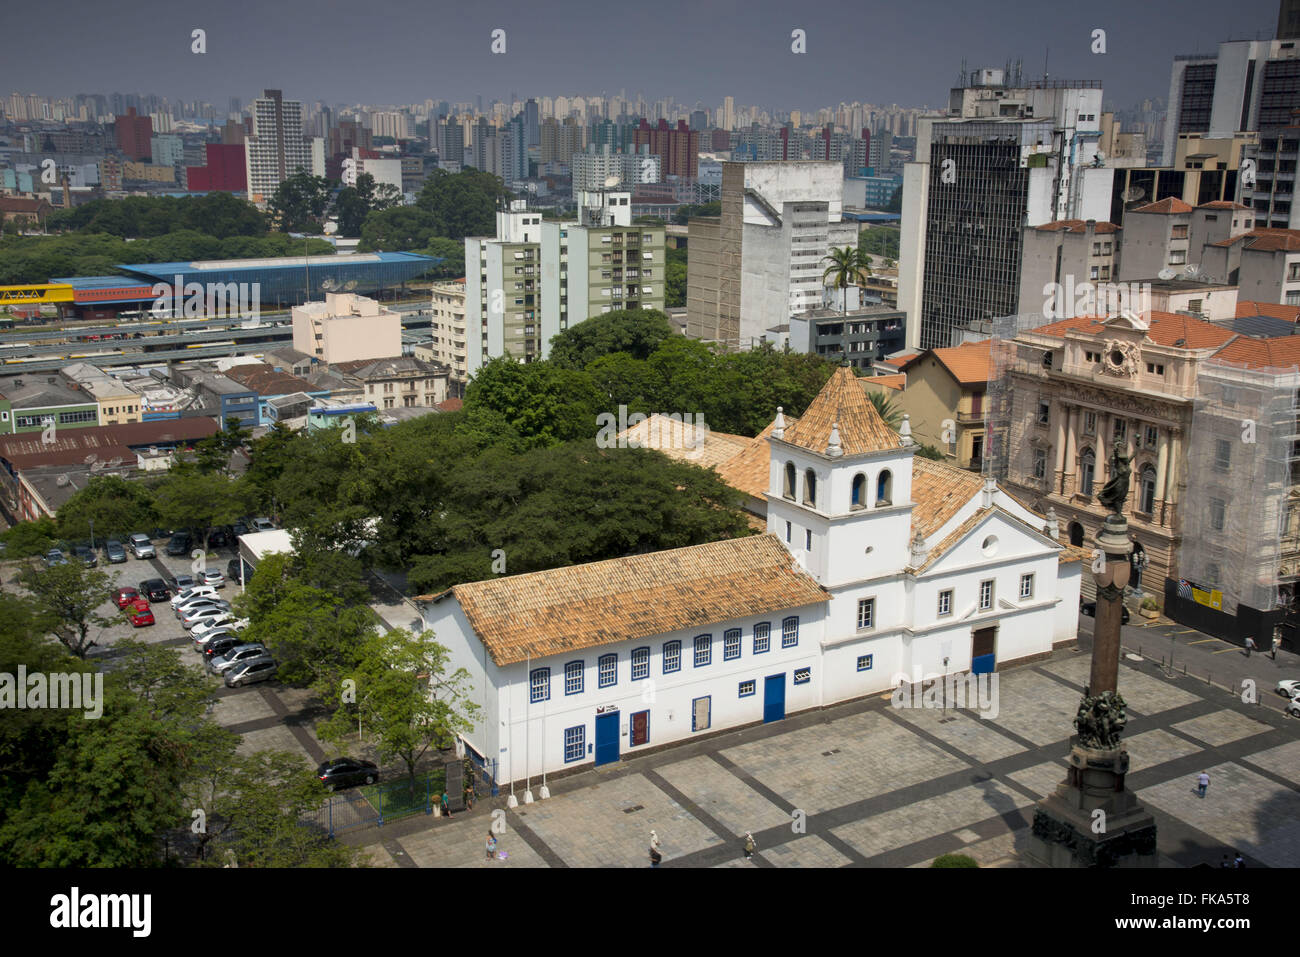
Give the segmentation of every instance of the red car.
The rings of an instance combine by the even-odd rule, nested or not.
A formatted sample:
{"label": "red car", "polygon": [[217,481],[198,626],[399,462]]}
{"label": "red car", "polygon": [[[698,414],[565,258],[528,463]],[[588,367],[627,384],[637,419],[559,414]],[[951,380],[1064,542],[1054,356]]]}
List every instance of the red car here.
{"label": "red car", "polygon": [[119,609],[124,609],[135,601],[140,597],[137,589],[133,587],[119,587],[114,594],[114,599]]}
{"label": "red car", "polygon": [[138,603],[131,606],[127,611],[127,616],[134,628],[155,625],[155,619],[151,610],[147,604],[142,605]]}

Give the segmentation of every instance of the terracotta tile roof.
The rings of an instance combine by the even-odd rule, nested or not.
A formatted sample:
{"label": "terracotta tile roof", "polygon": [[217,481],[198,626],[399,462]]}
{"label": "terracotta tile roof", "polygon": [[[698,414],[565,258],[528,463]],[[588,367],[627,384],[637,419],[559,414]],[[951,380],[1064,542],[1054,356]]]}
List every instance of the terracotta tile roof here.
{"label": "terracotta tile roof", "polygon": [[983,488],[983,480],[979,474],[938,461],[914,456],[912,462],[913,533],[918,530],[927,539],[948,521]]}
{"label": "terracotta tile roof", "polygon": [[1250,250],[1271,252],[1280,251],[1300,251],[1300,230],[1273,228],[1260,228],[1247,234],[1247,244],[1245,248]]}
{"label": "terracotta tile roof", "polygon": [[717,467],[741,453],[752,441],[749,437],[709,430],[703,432],[700,447],[696,448],[696,428],[692,425],[685,425],[680,421],[657,413],[618,434],[621,448],[624,442],[636,441],[641,448],[655,449],[672,458],[705,467]]}
{"label": "terracotta tile roof", "polygon": [[267,365],[250,363],[245,365],[230,367],[224,374],[229,378],[255,391],[260,395],[285,395],[297,392],[317,391],[309,382],[291,374],[277,370]]}
{"label": "terracotta tile roof", "polygon": [[[1078,219],[1055,221],[1039,225],[1033,228],[1042,231],[1087,232],[1087,221]],[[1118,232],[1120,227],[1115,224],[1104,221],[1096,221],[1094,225],[1094,233],[1099,235]]]}
{"label": "terracotta tile roof", "polygon": [[1212,201],[1201,204],[1196,208],[1209,209],[1223,209],[1250,210],[1251,207],[1230,201],[1222,200],[1217,201]]}
{"label": "terracotta tile roof", "polygon": [[436,407],[441,411],[448,412],[460,411],[463,407],[463,399],[454,397],[446,399]]}
{"label": "terracotta tile roof", "polygon": [[[1150,324],[1147,333],[1149,339],[1159,345],[1172,347],[1181,340],[1184,344],[1178,348],[1203,349],[1221,346],[1231,340],[1237,334],[1224,327],[1188,316],[1167,312],[1151,311],[1141,317]],[[1063,337],[1067,332],[1077,330],[1099,335],[1105,332],[1104,324],[1107,320],[1097,317],[1084,316],[1061,320],[1033,329],[1035,333]]]}
{"label": "terracotta tile roof", "polygon": [[901,373],[879,376],[866,376],[859,378],[859,384],[865,389],[869,391],[871,386],[879,386],[895,390],[902,391],[906,385],[906,375]]}
{"label": "terracotta tile roof", "polygon": [[1239,300],[1237,304],[1235,318],[1245,318],[1255,316],[1264,316],[1292,322],[1300,322],[1300,306],[1296,306],[1245,300]]}
{"label": "terracotta tile roof", "polygon": [[845,456],[901,448],[903,444],[897,433],[886,425],[860,385],[852,370],[845,366],[839,366],[808,407],[796,425],[785,429],[784,442],[821,454],[825,454],[832,432],[832,426],[837,425],[842,449]]}
{"label": "terracotta tile roof", "polygon": [[1065,543],[1062,543],[1062,550],[1058,556],[1058,564],[1066,564],[1078,561],[1092,561],[1092,550],[1081,546],[1076,546]]}
{"label": "terracotta tile roof", "polygon": [[1214,359],[1224,361],[1251,368],[1272,368],[1285,369],[1300,366],[1300,336],[1290,336],[1268,339],[1261,339],[1241,336],[1215,354]]}
{"label": "terracotta tile roof", "polygon": [[826,603],[830,596],[807,573],[796,569],[793,557],[775,536],[766,534],[454,586],[451,590],[474,630],[498,666],[686,629],[707,630],[710,626],[748,616]]}
{"label": "terracotta tile roof", "polygon": [[[763,499],[769,487],[771,448],[768,440],[775,423],[775,419],[738,454],[716,468],[720,478],[730,486],[758,499]],[[787,430],[799,421],[797,417],[790,416],[786,418]]]}
{"label": "terracotta tile roof", "polygon": [[977,385],[987,383],[991,368],[991,339],[980,342],[964,343],[960,346],[930,350],[908,361],[904,368],[909,368],[928,355],[933,355],[961,385]]}
{"label": "terracotta tile roof", "polygon": [[1151,203],[1133,210],[1129,210],[1130,213],[1182,214],[1193,212],[1193,207],[1185,202],[1174,197],[1168,197],[1157,202]]}

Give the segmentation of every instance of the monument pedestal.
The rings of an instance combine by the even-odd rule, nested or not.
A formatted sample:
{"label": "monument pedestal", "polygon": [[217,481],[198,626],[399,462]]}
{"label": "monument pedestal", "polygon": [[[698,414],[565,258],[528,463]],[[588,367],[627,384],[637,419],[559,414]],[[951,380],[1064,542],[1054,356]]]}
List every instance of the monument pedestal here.
{"label": "monument pedestal", "polygon": [[[1121,748],[1098,749],[1080,745],[1078,735],[1071,738],[1070,766],[1067,777],[1052,794],[1037,804],[1026,854],[1031,866],[1060,868],[1089,867],[1155,867],[1157,862],[1155,820],[1123,784],[1129,763],[1128,753]],[[1098,810],[1104,811],[1104,819],[1094,814]]]}

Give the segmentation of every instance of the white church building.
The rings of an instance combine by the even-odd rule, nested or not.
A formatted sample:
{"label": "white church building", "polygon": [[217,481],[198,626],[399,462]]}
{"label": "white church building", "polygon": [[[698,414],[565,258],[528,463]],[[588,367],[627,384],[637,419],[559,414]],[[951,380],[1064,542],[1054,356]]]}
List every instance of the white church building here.
{"label": "white church building", "polygon": [[905,420],[901,434],[886,426],[849,368],[839,368],[799,420],[778,416],[758,439],[722,435],[716,441],[731,457],[711,464],[725,480],[747,494],[751,509],[765,512],[766,534],[460,585],[421,600],[425,627],[450,653],[449,669],[466,668],[483,715],[463,741],[504,783],[620,759],[653,747],[888,691],[903,682],[969,671],[987,673],[1008,662],[1039,656],[1076,637],[1083,550],[1060,544],[1054,520],[1035,514],[994,484],[966,471],[916,456]]}

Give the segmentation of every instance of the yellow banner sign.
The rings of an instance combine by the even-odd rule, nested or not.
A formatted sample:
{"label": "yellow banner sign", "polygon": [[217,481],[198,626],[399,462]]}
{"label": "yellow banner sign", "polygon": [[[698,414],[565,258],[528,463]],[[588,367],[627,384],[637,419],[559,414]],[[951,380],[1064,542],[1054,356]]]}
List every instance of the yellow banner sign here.
{"label": "yellow banner sign", "polygon": [[72,302],[74,298],[73,287],[65,284],[44,284],[42,285],[10,286],[0,286],[0,306],[7,304],[26,304],[37,303],[44,304],[66,302]]}

